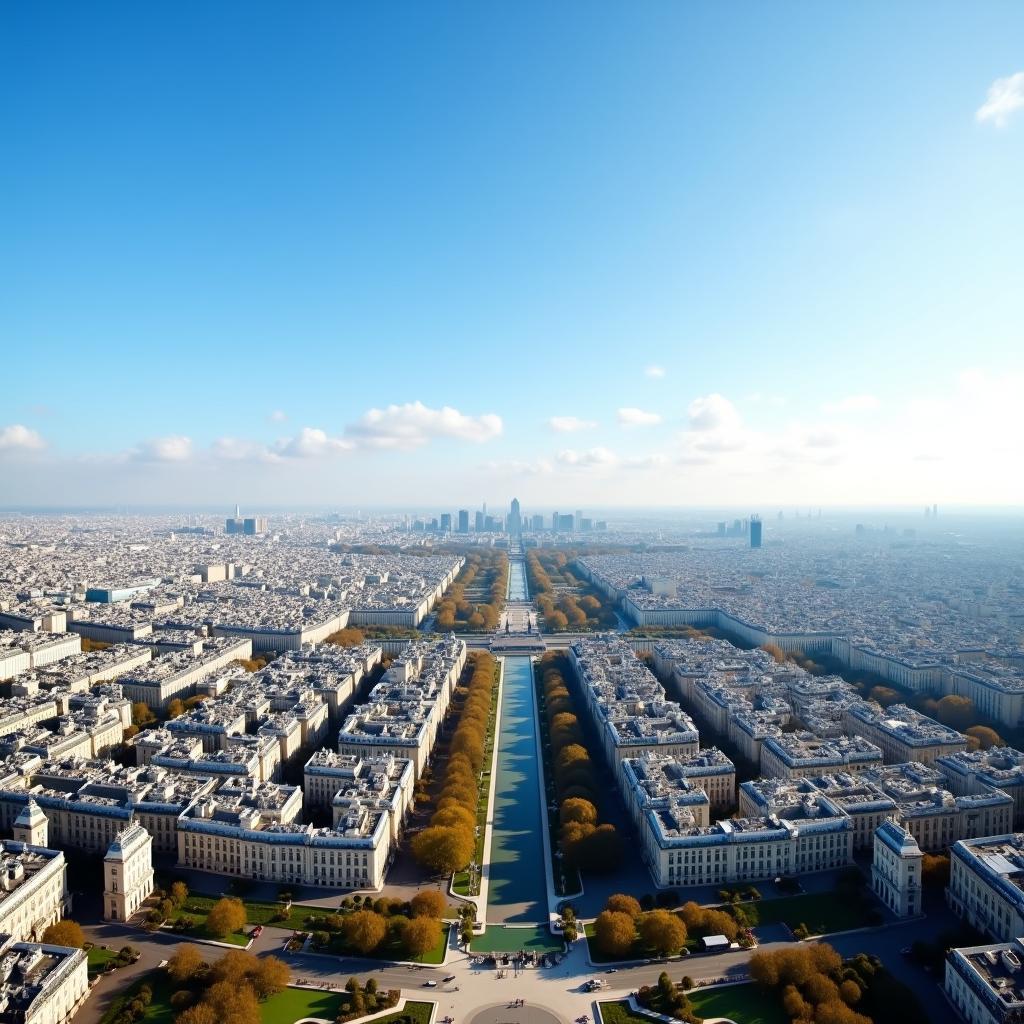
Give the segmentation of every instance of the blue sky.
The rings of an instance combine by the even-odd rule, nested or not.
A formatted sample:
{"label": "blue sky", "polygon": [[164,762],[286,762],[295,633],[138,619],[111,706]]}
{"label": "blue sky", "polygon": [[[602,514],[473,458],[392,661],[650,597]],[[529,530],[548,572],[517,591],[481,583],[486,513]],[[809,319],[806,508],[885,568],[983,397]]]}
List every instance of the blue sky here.
{"label": "blue sky", "polygon": [[518,493],[529,503],[885,502],[1024,503],[1024,485],[1005,460],[1019,455],[1018,398],[1024,375],[1024,8],[1019,4],[305,4],[98,4],[9,4],[0,31],[0,106],[5,144],[0,167],[0,340],[5,387],[0,402],[0,469],[8,502],[257,501],[463,503]]}

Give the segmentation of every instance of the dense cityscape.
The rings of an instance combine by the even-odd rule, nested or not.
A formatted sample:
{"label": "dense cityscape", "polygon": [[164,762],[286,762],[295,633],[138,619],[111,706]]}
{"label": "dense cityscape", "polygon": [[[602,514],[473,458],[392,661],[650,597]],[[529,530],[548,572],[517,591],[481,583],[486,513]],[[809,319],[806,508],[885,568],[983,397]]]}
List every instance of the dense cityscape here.
{"label": "dense cityscape", "polygon": [[[1019,937],[1024,931],[1024,661],[1024,543],[1008,543],[1002,522],[926,509],[918,526],[826,513],[711,521],[692,513],[649,526],[620,515],[524,514],[516,499],[503,512],[357,515],[6,515],[0,522],[0,826],[7,836],[0,932],[10,937],[6,1002],[33,1022],[140,1019],[113,987],[89,997],[99,978],[135,971],[129,992],[162,993],[166,969],[185,975],[235,947],[256,950],[255,961],[210,967],[211,973],[270,971],[265,998],[299,975],[332,998],[339,1020],[356,1013],[344,976],[406,963],[443,965],[396,988],[440,987],[455,1007],[475,1005],[481,981],[513,971],[538,1000],[555,998],[554,1013],[585,1012],[600,989],[607,1017],[623,996],[686,1019],[712,1015],[717,982],[753,986],[795,970],[789,951],[851,941],[874,955],[873,931],[901,944],[895,957],[862,958],[828,1020],[888,1019],[884,1006],[1001,1022],[1024,1002]],[[234,1011],[199,991],[174,1005],[183,1024]],[[544,981],[579,978],[563,995],[546,995]],[[656,981],[669,963],[685,970],[682,980]]]}

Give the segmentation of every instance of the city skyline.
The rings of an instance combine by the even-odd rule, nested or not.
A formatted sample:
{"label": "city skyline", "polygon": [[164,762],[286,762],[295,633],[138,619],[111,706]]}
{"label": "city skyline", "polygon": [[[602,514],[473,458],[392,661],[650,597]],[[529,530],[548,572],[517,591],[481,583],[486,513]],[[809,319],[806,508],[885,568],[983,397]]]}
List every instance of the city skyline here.
{"label": "city skyline", "polygon": [[1009,3],[971,12],[950,3],[805,12],[747,10],[741,22],[713,8],[604,9],[595,19],[574,5],[523,10],[367,11],[312,4],[300,20],[256,3],[241,32],[228,8],[194,12],[63,6],[57,19],[27,7],[8,13],[4,90],[20,98],[5,114],[10,156],[1,170],[0,326],[10,387],[0,403],[0,459],[6,504],[212,503],[338,503],[365,479],[378,503],[416,505],[443,478],[455,504],[515,491],[526,504],[657,505],[1022,505],[1016,401],[1024,381],[1024,301],[1016,252],[1024,221],[1017,182],[1024,163],[1024,11]]}

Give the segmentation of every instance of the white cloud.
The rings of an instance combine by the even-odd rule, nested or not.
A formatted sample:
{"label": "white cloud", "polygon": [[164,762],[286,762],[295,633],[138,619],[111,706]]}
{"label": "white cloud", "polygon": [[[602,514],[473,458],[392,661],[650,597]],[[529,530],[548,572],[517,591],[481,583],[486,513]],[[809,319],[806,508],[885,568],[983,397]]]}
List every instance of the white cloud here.
{"label": "white cloud", "polygon": [[644,373],[648,378],[657,379],[663,379],[666,375],[666,371],[664,367],[652,364],[646,367]]}
{"label": "white cloud", "polygon": [[225,436],[215,440],[210,447],[210,455],[217,459],[234,462],[250,460],[265,461],[274,461],[278,458],[263,444],[248,440]]}
{"label": "white cloud", "polygon": [[615,453],[604,447],[596,447],[582,451],[567,449],[561,450],[557,455],[557,461],[565,466],[588,468],[608,467],[617,465],[619,460]]}
{"label": "white cloud", "polygon": [[287,414],[282,410],[276,409],[269,414],[268,419],[272,422],[280,423],[286,421],[288,418]]}
{"label": "white cloud", "polygon": [[657,425],[662,422],[662,418],[659,414],[631,407],[618,408],[617,417],[619,424],[625,427],[644,427]]}
{"label": "white cloud", "polygon": [[665,455],[661,453],[654,453],[649,455],[643,456],[630,457],[623,460],[622,464],[624,468],[633,469],[652,469],[663,468],[669,465],[671,460]]}
{"label": "white cloud", "polygon": [[141,443],[131,454],[133,458],[139,461],[172,463],[185,462],[192,456],[192,442],[189,437],[181,435],[171,435],[165,437],[150,439]]}
{"label": "white cloud", "polygon": [[691,429],[698,431],[735,430],[741,426],[741,418],[735,406],[721,394],[713,393],[693,399],[688,408],[688,412]]}
{"label": "white cloud", "polygon": [[9,451],[37,451],[46,447],[46,442],[38,432],[21,424],[12,424],[0,429],[0,452]]}
{"label": "white cloud", "polygon": [[274,453],[287,458],[314,458],[345,453],[354,449],[356,445],[348,439],[332,437],[320,428],[304,427],[296,437],[284,439],[278,442],[274,449]]}
{"label": "white cloud", "polygon": [[355,423],[348,426],[345,432],[363,446],[377,448],[416,448],[435,438],[450,438],[479,443],[490,441],[502,433],[503,425],[500,416],[489,414],[473,417],[447,406],[434,410],[417,401],[400,405],[393,404],[383,409],[372,408]]}
{"label": "white cloud", "polygon": [[548,421],[548,427],[553,431],[562,433],[582,431],[596,428],[598,425],[597,421],[584,419],[574,416],[553,416]]}
{"label": "white cloud", "polygon": [[827,413],[836,414],[858,413],[875,410],[880,406],[879,398],[869,394],[855,394],[833,402],[823,403],[822,410]]}
{"label": "white cloud", "polygon": [[991,122],[1000,128],[1005,126],[1011,116],[1024,107],[1024,70],[1003,78],[996,79],[989,88],[985,103],[976,112],[975,117],[978,122]]}

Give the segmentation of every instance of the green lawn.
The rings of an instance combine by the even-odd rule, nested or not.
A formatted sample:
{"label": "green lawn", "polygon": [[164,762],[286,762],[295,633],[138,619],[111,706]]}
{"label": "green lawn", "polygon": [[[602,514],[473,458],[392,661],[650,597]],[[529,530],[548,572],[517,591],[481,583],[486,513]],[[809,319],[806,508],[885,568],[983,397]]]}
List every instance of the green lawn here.
{"label": "green lawn", "polygon": [[88,974],[93,975],[101,973],[104,965],[108,962],[117,958],[118,951],[111,949],[105,949],[99,946],[94,946],[87,951]]}
{"label": "green lawn", "polygon": [[616,1001],[600,1002],[601,1017],[606,1024],[651,1024],[654,1019],[650,1016],[634,1011],[626,1000]]}
{"label": "green lawn", "polygon": [[813,893],[760,901],[755,906],[758,913],[760,925],[784,923],[792,929],[802,923],[806,924],[812,934],[822,934],[858,928],[869,924],[868,916],[875,905],[873,899],[841,900],[833,893]]}
{"label": "green lawn", "polygon": [[545,926],[531,927],[513,927],[497,925],[490,925],[483,935],[475,936],[471,943],[471,949],[478,953],[496,953],[515,952],[521,950],[529,950],[539,952],[561,952],[564,943]]}
{"label": "green lawn", "polygon": [[[285,908],[282,903],[243,900],[247,915],[247,926],[241,931],[220,940],[243,946],[247,944],[252,927],[257,924],[289,930],[308,930],[306,918],[313,915],[322,917],[338,911],[332,909],[299,904],[289,905],[287,918],[278,922],[272,919]],[[172,915],[172,921],[182,917],[191,917],[196,921],[196,928],[186,934],[199,938],[214,938],[206,933],[205,922],[208,911],[221,897],[190,893],[183,907]]]}
{"label": "green lawn", "polygon": [[691,990],[688,994],[697,1015],[701,1017],[726,1017],[740,1024],[787,1024],[787,1019],[778,1000],[778,993],[767,993],[752,984],[720,986],[705,989]]}
{"label": "green lawn", "polygon": [[434,1004],[430,1002],[407,1001],[404,1009],[377,1019],[376,1024],[390,1024],[408,1016],[416,1024],[429,1024],[431,1014]]}
{"label": "green lawn", "polygon": [[311,989],[287,988],[281,992],[269,997],[260,1007],[261,1024],[292,1024],[296,1021],[305,1017],[316,1017],[334,1020],[338,1015],[342,1001],[342,993]]}
{"label": "green lawn", "polygon": [[153,998],[140,1019],[140,1024],[172,1024],[178,1013],[170,1005],[170,998],[175,988],[163,970],[153,970],[130,987],[127,992],[115,999],[101,1019],[99,1024],[109,1024],[132,999],[144,984],[148,984],[153,991]]}
{"label": "green lawn", "polygon": [[[345,994],[312,989],[288,988],[268,999],[260,1005],[260,1024],[292,1024],[301,1018],[311,1016],[333,1020],[337,1015]],[[169,1000],[175,988],[162,970],[154,970],[150,974],[136,982],[128,991],[116,999],[101,1019],[100,1024],[109,1024],[135,995],[144,983],[148,983],[153,991],[153,999],[138,1024],[172,1024],[178,1012],[171,1008]],[[411,1016],[416,1024],[428,1024],[432,1003],[408,1002],[405,1010],[380,1018],[381,1024],[397,1021],[400,1017]]]}

